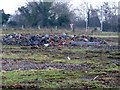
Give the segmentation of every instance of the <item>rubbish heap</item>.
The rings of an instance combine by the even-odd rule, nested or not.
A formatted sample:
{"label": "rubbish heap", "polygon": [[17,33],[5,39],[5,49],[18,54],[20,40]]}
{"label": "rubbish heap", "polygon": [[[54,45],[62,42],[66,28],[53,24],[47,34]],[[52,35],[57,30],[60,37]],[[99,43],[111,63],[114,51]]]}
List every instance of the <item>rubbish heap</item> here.
{"label": "rubbish heap", "polygon": [[44,35],[38,34],[34,35],[28,34],[24,34],[16,33],[14,32],[13,34],[4,36],[2,39],[2,41],[1,41],[3,45],[12,45],[27,46],[43,46],[47,47],[52,46],[59,46],[66,45],[66,46],[70,45],[74,46],[75,45],[96,45],[107,44],[106,42],[95,37],[84,35],[79,36],[77,35],[70,35],[72,36],[65,34],[67,33],[64,33],[60,35],[50,35],[48,34]]}

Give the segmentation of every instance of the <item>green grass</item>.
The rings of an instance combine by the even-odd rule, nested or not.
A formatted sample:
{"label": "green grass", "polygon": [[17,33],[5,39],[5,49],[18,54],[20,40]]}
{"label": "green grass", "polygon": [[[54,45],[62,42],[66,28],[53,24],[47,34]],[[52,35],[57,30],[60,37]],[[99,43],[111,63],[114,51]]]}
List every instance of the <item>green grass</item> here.
{"label": "green grass", "polygon": [[[45,50],[41,49],[32,49],[26,50],[28,49],[22,49],[16,46],[2,46],[4,47],[3,51],[7,53],[3,54],[3,58],[20,59],[33,59],[37,60],[32,62],[35,63],[41,63],[49,61],[47,62],[51,63],[59,63],[84,64],[90,65],[93,69],[83,69],[79,71],[75,71],[59,69],[49,68],[45,70],[35,70],[17,71],[9,71],[2,73],[2,78],[3,76],[2,83],[8,84],[12,84],[14,85],[15,83],[20,84],[25,84],[29,86],[33,86],[32,85],[36,86],[36,85],[40,87],[41,88],[62,88],[60,87],[67,88],[69,87],[74,88],[80,88],[84,87],[97,88],[101,87],[105,88],[112,87],[112,86],[103,85],[101,81],[93,80],[86,79],[89,78],[93,78],[97,75],[100,75],[98,76],[102,77],[102,75],[106,75],[108,78],[109,74],[108,72],[116,73],[112,75],[113,76],[118,73],[120,68],[115,63],[114,65],[111,61],[104,59],[105,57],[107,58],[109,54],[120,54],[116,51],[113,51],[111,52],[107,50],[100,50],[102,51],[97,50],[79,49],[63,49],[59,51],[55,51],[58,49],[53,49],[49,48]],[[79,57],[80,54],[81,58],[77,59],[73,59],[69,60],[66,58],[68,55],[68,53],[71,58],[71,54],[75,56],[75,57]],[[101,57],[105,60],[100,60],[102,59],[98,57],[94,57],[94,55],[103,56]],[[60,56],[64,59],[59,59],[58,57],[59,56]],[[54,57],[51,57],[52,52],[54,55]],[[21,51],[19,52],[14,52],[12,51]],[[85,56],[90,56],[90,58],[89,58]],[[85,80],[83,79],[86,78]],[[66,55],[67,52],[67,56]],[[58,56],[56,56],[57,54]],[[63,57],[64,55],[65,57]],[[17,49],[14,49],[15,48]],[[56,53],[53,53],[54,52]]]}
{"label": "green grass", "polygon": [[36,29],[32,29],[18,30],[13,30],[9,29],[7,30],[3,30],[3,32],[1,33],[6,34],[13,34],[13,32],[25,34],[29,33],[32,34],[61,34],[65,32],[68,33],[74,33],[70,31],[65,29],[55,30],[52,29],[52,32],[51,29],[42,29],[40,30]]}
{"label": "green grass", "polygon": [[3,53],[2,58],[15,59],[27,59],[40,60],[52,60],[46,55],[42,55],[42,52],[41,54],[42,51],[38,52],[37,50],[27,49],[21,49],[21,47],[17,46],[7,45],[3,45],[3,47],[2,47],[4,52],[6,53]]}
{"label": "green grass", "polygon": [[120,36],[116,35],[91,35],[94,37],[107,38],[118,38]]}
{"label": "green grass", "polygon": [[57,59],[52,61],[54,63],[79,63],[79,64],[84,62],[81,60],[73,60],[61,59]]}
{"label": "green grass", "polygon": [[[118,61],[119,55],[119,51],[101,50],[81,49],[71,49],[65,48],[67,49],[62,48],[61,50],[58,50],[58,48],[43,48],[39,47],[38,49],[30,49],[28,46],[28,49],[22,49],[21,47],[12,45],[3,45],[2,48],[3,53],[4,51],[2,58],[5,59],[31,60],[34,60],[30,62],[32,63],[36,63],[38,64],[46,62],[49,63],[62,63],[79,64],[83,65],[78,71],[76,68],[76,71],[68,68],[70,70],[57,69],[49,67],[47,68],[49,69],[41,70],[35,70],[15,71],[8,71],[1,73],[2,78],[3,76],[2,83],[6,84],[10,84],[15,85],[15,84],[32,86],[32,85],[36,86],[36,85],[40,87],[41,88],[85,88],[83,87],[92,88],[106,88],[119,87],[119,83],[118,85],[117,82],[117,81],[112,81],[112,80],[107,83],[105,81],[101,80],[93,80],[93,78],[97,75],[99,75],[100,78],[105,78],[109,77],[116,78],[116,74],[118,76],[120,72],[120,67],[114,62],[111,61],[114,60],[114,59]],[[61,34],[65,31],[68,35],[72,35],[76,34],[80,35],[84,34],[84,30],[83,32],[79,31],[77,31],[74,33],[70,31],[65,30],[60,30],[53,32],[46,30],[20,30],[7,30],[3,31],[3,34],[12,34],[13,32],[17,32],[25,34],[29,32],[32,34]],[[95,32],[93,35],[93,36],[106,38],[118,38],[117,33],[111,32]],[[107,42],[112,44],[112,45],[117,42]],[[68,56],[72,59],[70,60],[67,59]],[[86,35],[90,35],[89,33],[85,33]],[[115,86],[113,82],[115,82],[116,83]]]}
{"label": "green grass", "polygon": [[[74,71],[59,69],[49,68],[45,70],[36,70],[20,71],[10,71],[4,72],[2,76],[7,78],[3,80],[2,79],[2,83],[15,83],[19,84],[26,83],[30,82],[31,83],[27,85],[31,85],[38,86],[41,88],[62,88],[60,87],[66,88],[70,87],[71,88],[82,88],[84,85],[84,87],[97,88],[110,88],[109,86],[103,85],[101,81],[93,80],[81,79],[83,78],[87,78],[86,75],[90,76],[88,78],[91,76],[93,79],[96,75],[102,76],[103,75],[108,75],[107,71],[108,72],[119,72],[119,68],[120,69],[116,64],[111,64],[111,62],[109,62],[109,65],[104,66],[103,67],[104,63],[103,64],[92,59],[86,61],[80,60],[66,60],[62,59],[64,60],[53,60],[52,63],[62,63],[60,62],[67,63],[80,63],[90,64],[96,69],[90,70],[85,70],[84,72],[78,71],[79,72]],[[42,63],[38,61],[37,63]],[[95,76],[93,76],[94,74]],[[37,78],[37,82],[36,80]]]}
{"label": "green grass", "polygon": [[2,58],[15,59],[27,59],[40,60],[52,60],[50,58],[44,55],[44,56],[40,54],[35,55],[37,54],[35,54],[31,55],[30,53],[24,54],[20,53],[22,54],[18,53],[20,54],[10,53],[11,54],[7,53],[9,54],[3,54]]}
{"label": "green grass", "polygon": [[72,59],[74,60],[61,59],[56,59],[50,62],[53,63],[65,63],[78,64],[82,64],[83,63],[88,64],[92,64],[95,63],[91,60],[88,60],[86,61],[78,59],[79,60]]}
{"label": "green grass", "polygon": [[109,36],[114,35],[118,35],[118,32],[106,32],[102,31],[104,32],[94,32],[94,35],[111,35]]}
{"label": "green grass", "polygon": [[71,71],[59,69],[48,69],[46,70],[35,70],[19,71],[8,71],[3,73],[2,75],[5,79],[2,80],[2,83],[12,83],[23,84],[30,83],[27,85],[34,85],[34,86],[38,85],[39,88],[70,88],[68,87],[73,88],[79,88],[77,87],[81,88],[85,86],[85,87],[96,88],[107,88],[107,86],[106,85],[98,84],[96,84],[102,81],[92,80],[84,80],[80,78],[81,76],[82,78],[83,74],[84,73]]}
{"label": "green grass", "polygon": [[[7,29],[9,30],[4,30],[3,29],[2,34],[12,34],[13,32],[25,34],[29,32],[29,33],[34,34],[61,34],[65,32],[70,35],[79,34],[77,35],[87,34],[85,35],[90,35],[91,31],[92,30],[88,30],[88,31],[87,33],[85,29],[76,29],[75,32],[70,31],[72,30],[61,29],[57,29],[59,30],[52,29],[52,32],[51,29],[40,29],[42,30],[34,29],[29,29],[21,30],[17,30]],[[106,36],[104,35],[113,36],[111,35],[115,36],[119,34],[116,32],[102,32],[96,31],[96,32],[92,34],[97,35],[102,35]]]}
{"label": "green grass", "polygon": [[[46,88],[46,87],[50,88],[58,86],[60,86],[60,84],[56,82],[59,82],[71,79],[73,78],[74,79],[82,76],[82,73],[78,72],[68,71],[69,70],[55,69],[47,69],[45,70],[36,70],[20,71],[9,71],[2,73],[2,77],[7,77],[1,81],[3,82],[1,83],[23,83],[33,81],[34,83],[32,84],[36,84],[35,81],[37,79],[39,80],[36,82],[39,82],[39,87],[43,87]],[[52,81],[54,82],[51,82]]]}
{"label": "green grass", "polygon": [[[111,87],[101,84],[96,84],[100,82],[101,81],[94,80],[89,80],[91,81],[84,82],[84,85],[88,87],[88,88],[92,88],[96,90],[100,88],[109,88]],[[101,83],[102,83],[103,82],[101,82]]]}
{"label": "green grass", "polygon": [[88,51],[88,49],[63,49],[63,51],[64,51],[68,52],[66,51],[71,52],[79,52],[86,53],[84,52]]}

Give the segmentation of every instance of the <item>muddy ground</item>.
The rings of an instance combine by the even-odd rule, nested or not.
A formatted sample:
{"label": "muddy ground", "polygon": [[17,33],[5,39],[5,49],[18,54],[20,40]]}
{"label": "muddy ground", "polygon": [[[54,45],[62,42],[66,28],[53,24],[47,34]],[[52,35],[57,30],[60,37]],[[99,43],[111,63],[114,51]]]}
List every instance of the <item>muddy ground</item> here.
{"label": "muddy ground", "polygon": [[[20,84],[19,82],[17,85],[13,83],[14,84],[7,83],[7,76],[4,76],[4,73],[8,73],[6,72],[11,71],[38,70],[47,70],[52,69],[56,70],[60,69],[61,70],[65,70],[72,71],[78,73],[78,72],[84,74],[80,77],[78,77],[76,76],[69,79],[77,80],[75,79],[85,80],[88,84],[84,83],[79,83],[75,84],[76,82],[72,84],[72,86],[65,85],[55,86],[54,88],[62,87],[65,88],[72,88],[70,87],[77,88],[100,88],[99,84],[100,85],[104,85],[106,89],[107,88],[119,88],[120,84],[119,85],[120,77],[120,53],[118,45],[106,45],[100,46],[102,45],[96,46],[74,46],[50,47],[38,47],[40,48],[22,47],[14,46],[4,45],[2,50],[3,56],[1,60],[2,64],[3,80],[5,79],[6,81],[2,83],[2,87],[5,88],[26,88],[26,86]],[[30,85],[32,86],[27,86],[27,88],[39,88],[40,86],[39,87],[35,85]],[[92,82],[95,80],[94,84],[90,85],[89,86],[89,81],[91,83]],[[110,39],[112,40],[106,39],[108,41],[112,41],[113,39],[114,38]],[[50,79],[54,81],[51,81],[56,83],[58,83],[52,79]],[[67,73],[68,77],[70,74],[71,73]],[[23,80],[22,84],[26,83]],[[35,83],[35,80],[32,82]],[[48,88],[51,88],[49,85]],[[66,79],[67,75],[66,77],[63,79]],[[43,79],[42,79],[43,81],[45,80]],[[36,83],[39,84],[39,83],[40,82]]]}

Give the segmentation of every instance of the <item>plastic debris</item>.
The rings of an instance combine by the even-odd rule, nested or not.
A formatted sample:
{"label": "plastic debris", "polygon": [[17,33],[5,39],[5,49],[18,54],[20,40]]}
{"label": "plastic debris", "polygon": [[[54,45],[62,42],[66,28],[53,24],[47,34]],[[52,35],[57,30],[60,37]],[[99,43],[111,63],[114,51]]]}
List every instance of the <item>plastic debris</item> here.
{"label": "plastic debris", "polygon": [[2,44],[8,45],[12,45],[27,46],[46,46],[44,47],[54,46],[61,47],[67,45],[65,46],[83,45],[95,45],[108,44],[105,41],[101,40],[97,39],[99,38],[83,35],[80,36],[76,35],[72,35],[70,36],[65,33],[64,33],[60,35],[48,35],[50,34],[42,35],[38,34],[34,35],[28,34],[22,34],[16,33],[14,32],[13,34],[4,36],[1,41]]}

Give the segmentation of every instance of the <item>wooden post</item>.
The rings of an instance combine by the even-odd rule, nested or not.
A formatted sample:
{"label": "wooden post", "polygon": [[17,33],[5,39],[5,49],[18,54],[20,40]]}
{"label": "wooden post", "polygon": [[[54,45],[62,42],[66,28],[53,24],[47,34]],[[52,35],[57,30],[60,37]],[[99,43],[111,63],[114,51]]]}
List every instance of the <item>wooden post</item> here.
{"label": "wooden post", "polygon": [[39,24],[38,27],[39,31],[41,28]]}
{"label": "wooden post", "polygon": [[101,31],[103,31],[103,7],[101,5]]}
{"label": "wooden post", "polygon": [[74,32],[74,24],[72,22],[70,25],[71,30]]}
{"label": "wooden post", "polygon": [[59,27],[55,26],[55,30],[58,30],[58,28]]}
{"label": "wooden post", "polygon": [[24,25],[22,25],[22,30],[24,30]]}
{"label": "wooden post", "polygon": [[2,10],[0,10],[0,30],[2,30]]}

